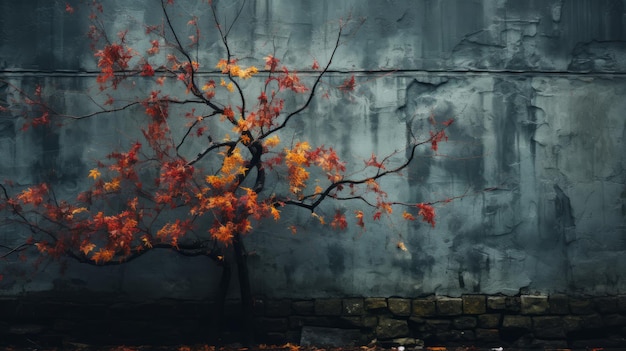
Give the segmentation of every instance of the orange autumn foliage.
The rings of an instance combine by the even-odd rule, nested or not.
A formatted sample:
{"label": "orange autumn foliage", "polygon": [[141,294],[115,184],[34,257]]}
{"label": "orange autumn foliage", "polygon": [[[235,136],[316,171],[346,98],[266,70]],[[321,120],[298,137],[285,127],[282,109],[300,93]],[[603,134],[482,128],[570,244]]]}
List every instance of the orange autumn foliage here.
{"label": "orange autumn foliage", "polygon": [[[350,76],[338,88],[321,84],[339,45],[344,24],[339,27],[337,40],[326,65],[314,60],[311,68],[317,75],[301,75],[270,54],[255,65],[245,65],[227,49],[226,56],[215,63],[200,62],[197,52],[204,37],[198,26],[200,18],[193,17],[188,23],[193,33],[187,41],[171,35],[176,29],[166,20],[160,25],[148,26],[142,38],[134,39],[124,31],[115,37],[107,33],[99,17],[103,10],[95,1],[89,18],[92,23],[89,31],[98,70],[95,82],[103,92],[92,99],[102,109],[90,115],[71,119],[77,123],[84,119],[130,111],[139,122],[136,130],[121,130],[119,145],[102,160],[94,160],[84,170],[85,188],[73,197],[58,199],[48,184],[44,183],[21,189],[11,196],[7,190],[0,207],[35,233],[28,245],[36,246],[40,252],[54,256],[66,255],[95,264],[122,263],[156,247],[223,258],[221,251],[249,233],[263,220],[281,221],[286,216],[283,207],[294,206],[310,212],[316,224],[342,231],[354,224],[364,230],[366,221],[392,216],[395,206],[403,205],[390,200],[379,182],[384,176],[402,173],[412,159],[394,167],[388,154],[382,157],[372,153],[369,159],[355,167],[341,158],[347,152],[339,146],[316,145],[291,133],[292,122],[308,108],[318,91],[335,92],[342,97],[356,88],[355,76]],[[62,123],[45,104],[43,88],[39,86],[23,102],[35,111],[23,125],[29,128],[55,128]],[[343,211],[321,209],[321,202],[350,201],[359,207],[349,219]],[[435,210],[429,203],[409,204],[427,224],[435,226]],[[445,129],[451,122],[431,132],[428,142],[434,151],[447,139]],[[215,67],[218,77],[207,78],[201,67]],[[216,26],[224,45],[229,46],[228,37]],[[413,221],[416,216],[405,211],[402,218]],[[66,3],[65,11],[72,14],[76,10]],[[295,233],[299,225],[288,225],[287,229]],[[163,3],[164,18],[171,9]],[[268,186],[269,179],[278,179],[278,183]],[[248,82],[259,79],[260,86]]]}

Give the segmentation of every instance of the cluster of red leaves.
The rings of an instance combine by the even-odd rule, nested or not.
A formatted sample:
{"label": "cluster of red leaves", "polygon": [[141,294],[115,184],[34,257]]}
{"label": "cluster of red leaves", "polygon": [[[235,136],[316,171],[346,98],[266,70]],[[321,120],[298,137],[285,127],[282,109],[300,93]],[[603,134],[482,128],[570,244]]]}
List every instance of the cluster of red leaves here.
{"label": "cluster of red leaves", "polygon": [[120,80],[119,78],[116,78],[116,72],[125,71],[129,68],[129,62],[133,57],[133,50],[125,45],[123,39],[121,43],[116,43],[108,44],[102,49],[96,52],[95,55],[98,59],[98,66],[100,69],[100,73],[97,77],[97,81],[100,85],[101,89],[105,89],[108,82],[111,81],[112,86],[116,88]]}

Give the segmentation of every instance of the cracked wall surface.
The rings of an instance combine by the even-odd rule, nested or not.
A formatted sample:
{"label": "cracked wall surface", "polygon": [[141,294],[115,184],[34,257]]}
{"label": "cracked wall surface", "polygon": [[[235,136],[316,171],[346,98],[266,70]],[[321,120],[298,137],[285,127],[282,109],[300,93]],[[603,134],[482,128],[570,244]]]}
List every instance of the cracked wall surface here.
{"label": "cracked wall surface", "polygon": [[[390,197],[409,202],[430,201],[466,195],[437,208],[437,226],[399,220],[368,223],[367,231],[334,232],[319,226],[309,213],[292,209],[283,211],[284,222],[263,224],[248,238],[254,293],[273,297],[402,296],[554,292],[599,295],[626,293],[626,101],[626,0],[481,1],[454,0],[308,1],[279,0],[248,2],[230,36],[238,56],[255,65],[272,50],[289,65],[301,71],[309,68],[313,57],[324,63],[332,46],[338,18],[351,16],[359,25],[345,38],[325,84],[338,86],[353,73],[359,84],[353,94],[315,101],[304,118],[294,125],[296,135],[318,145],[333,145],[351,164],[359,165],[374,152],[383,155],[402,149],[412,138],[427,138],[430,118],[455,120],[447,143],[441,144],[438,157],[425,148],[404,176],[384,181]],[[0,75],[20,87],[33,87],[37,82],[53,88],[57,107],[77,112],[89,110],[84,93],[97,91],[89,72],[96,68],[83,36],[86,19],[66,15],[59,3],[35,0],[12,4],[0,3]],[[34,272],[18,262],[0,260],[0,269],[10,272],[0,281],[1,295],[25,291],[82,289],[123,293],[134,296],[204,298],[216,284],[219,271],[206,260],[184,258],[172,253],[152,253],[130,265],[98,268],[70,264],[62,275],[53,264]],[[0,178],[12,178],[25,185],[45,179],[52,180],[61,193],[69,194],[85,185],[90,164],[117,144],[129,141],[118,131],[135,127],[130,111],[105,121],[94,119],[62,129],[58,134],[23,134],[11,119],[0,119]],[[130,27],[130,36],[143,34],[140,22],[158,19],[158,11],[145,1],[113,1],[112,31]],[[206,23],[206,43],[199,55],[210,66],[225,54],[217,37]],[[11,243],[29,235],[17,227],[2,227],[0,241]],[[321,210],[331,213],[338,208],[352,213],[352,204],[330,204]],[[186,13],[203,13],[198,4],[180,3]],[[222,18],[232,18],[238,6],[223,7]],[[286,227],[293,224],[303,227],[295,237]],[[409,251],[397,250],[399,240],[405,243]],[[252,80],[247,87],[253,89],[263,82]],[[0,86],[1,99],[7,99],[6,87]],[[189,18],[181,16],[174,19],[184,25]],[[405,155],[397,154],[395,160],[400,163]]]}

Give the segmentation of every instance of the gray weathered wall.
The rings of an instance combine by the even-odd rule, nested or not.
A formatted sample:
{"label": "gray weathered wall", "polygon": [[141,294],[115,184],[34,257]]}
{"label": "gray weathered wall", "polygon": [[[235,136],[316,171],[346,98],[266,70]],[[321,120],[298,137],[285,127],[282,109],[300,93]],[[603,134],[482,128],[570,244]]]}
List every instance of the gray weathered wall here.
{"label": "gray weathered wall", "polygon": [[[597,295],[626,293],[626,145],[626,0],[555,0],[533,1],[501,0],[307,1],[248,1],[230,37],[236,55],[258,65],[276,46],[276,55],[295,68],[306,71],[315,56],[323,63],[329,54],[340,16],[366,20],[353,35],[345,38],[326,83],[338,85],[354,72],[360,84],[350,98],[318,101],[296,127],[296,133],[316,144],[333,145],[356,165],[373,153],[386,154],[405,146],[408,130],[418,133],[431,113],[441,119],[457,119],[439,157],[422,157],[404,176],[387,181],[390,196],[406,201],[430,201],[466,193],[466,197],[438,208],[438,227],[400,221],[370,223],[364,233],[355,226],[346,232],[333,232],[318,226],[308,213],[284,210],[282,223],[262,225],[248,240],[255,293],[278,297],[375,296],[413,296],[430,294],[567,292]],[[65,14],[61,1],[0,2],[0,68],[2,77],[27,88],[38,82],[53,88],[55,103],[71,111],[90,110],[82,94],[97,91],[91,72],[96,64],[83,36],[86,20]],[[135,296],[203,298],[217,279],[210,262],[200,259],[186,259],[170,253],[153,253],[130,265],[100,268],[71,265],[62,276],[50,265],[35,275],[21,273],[30,269],[12,261],[0,262],[10,273],[0,283],[3,294],[52,289],[84,289],[119,292]],[[23,135],[11,120],[0,119],[0,176],[28,185],[54,172],[56,185],[68,193],[80,187],[95,159],[124,138],[120,133],[133,125],[124,114],[105,121],[94,120],[68,127],[56,135]],[[131,35],[142,35],[141,21],[154,21],[160,15],[152,0],[119,1],[106,1],[107,8],[114,11],[110,30],[131,29]],[[207,21],[201,61],[209,68],[225,54]],[[196,2],[178,0],[186,14],[207,15],[206,8]],[[0,239],[9,243],[24,235],[19,228],[3,227]],[[227,21],[233,17],[238,5],[222,1],[220,14]],[[292,223],[304,226],[295,237],[285,228]],[[325,209],[331,214],[337,205],[352,213],[348,204],[333,204]],[[406,243],[408,252],[397,250],[398,240]],[[184,25],[187,15],[174,18]]]}

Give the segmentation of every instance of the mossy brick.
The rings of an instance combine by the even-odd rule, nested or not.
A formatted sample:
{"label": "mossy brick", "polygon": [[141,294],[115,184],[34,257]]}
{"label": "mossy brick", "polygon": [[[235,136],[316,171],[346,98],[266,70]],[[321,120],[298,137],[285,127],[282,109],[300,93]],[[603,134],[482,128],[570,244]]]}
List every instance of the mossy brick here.
{"label": "mossy brick", "polygon": [[438,315],[447,316],[461,315],[463,311],[462,308],[462,298],[445,297],[441,297],[436,300],[437,311]]}
{"label": "mossy brick", "polygon": [[342,303],[343,309],[343,315],[358,316],[364,314],[364,300],[360,298],[352,298],[348,299],[343,299]]}
{"label": "mossy brick", "polygon": [[482,314],[486,312],[486,295],[462,295],[463,311],[464,314]]}
{"label": "mossy brick", "polygon": [[411,300],[402,298],[389,298],[387,302],[389,310],[391,313],[397,316],[409,316],[411,313]]}
{"label": "mossy brick", "polygon": [[521,329],[530,330],[532,327],[532,322],[531,317],[527,316],[513,315],[506,315],[503,317],[502,328],[505,329]]}
{"label": "mossy brick", "polygon": [[547,314],[549,310],[548,296],[542,295],[523,295],[520,297],[521,307],[521,313],[528,315],[540,315]]}
{"label": "mossy brick", "polygon": [[501,314],[495,313],[492,313],[488,314],[478,315],[478,327],[488,329],[498,328],[500,325],[502,317]]}
{"label": "mossy brick", "polygon": [[590,299],[575,298],[570,298],[569,301],[570,312],[573,314],[586,315],[595,313],[594,307]]}
{"label": "mossy brick", "polygon": [[412,302],[412,315],[417,316],[433,316],[437,313],[435,300],[430,298],[423,298],[421,299],[414,299]]}
{"label": "mossy brick", "polygon": [[488,296],[487,299],[487,306],[489,310],[498,311],[502,311],[506,310],[506,297],[504,296]]}
{"label": "mossy brick", "polygon": [[561,294],[553,294],[555,295],[550,295],[548,299],[549,307],[550,314],[564,315],[569,313],[569,299],[567,295]]}
{"label": "mossy brick", "polygon": [[408,324],[406,320],[400,320],[391,318],[381,317],[375,330],[377,338],[382,340],[409,336],[409,329]]}
{"label": "mossy brick", "polygon": [[315,314],[319,316],[337,316],[341,315],[342,311],[342,299],[316,299],[314,303],[315,307]]}
{"label": "mossy brick", "polygon": [[384,310],[386,310],[388,306],[387,303],[387,299],[383,298],[365,298],[364,301],[364,307],[366,311],[373,312]]}

